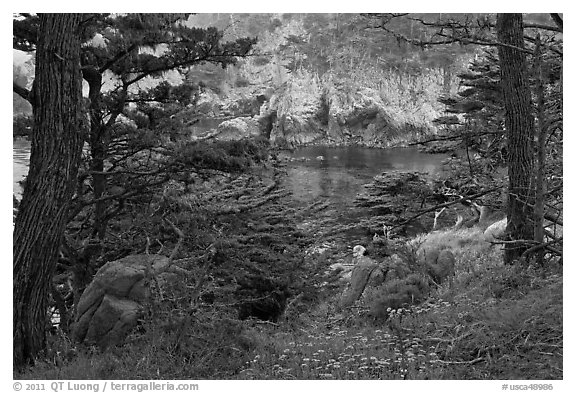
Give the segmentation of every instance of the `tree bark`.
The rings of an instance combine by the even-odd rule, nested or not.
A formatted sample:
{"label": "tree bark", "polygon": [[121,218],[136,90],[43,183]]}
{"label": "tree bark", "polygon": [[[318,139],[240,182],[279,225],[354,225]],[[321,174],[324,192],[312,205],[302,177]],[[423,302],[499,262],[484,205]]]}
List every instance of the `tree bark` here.
{"label": "tree bark", "polygon": [[[500,43],[505,44],[498,47],[501,72],[501,84],[506,111],[505,122],[509,152],[508,157],[509,192],[507,212],[508,223],[507,228],[508,240],[532,240],[534,235],[533,214],[533,171],[534,167],[533,158],[534,119],[531,111],[532,105],[524,47],[523,25],[522,14],[498,14],[497,21],[497,34]],[[504,262],[510,264],[517,260],[529,246],[516,242],[506,244]]]}
{"label": "tree bark", "polygon": [[[540,35],[537,33],[536,40],[534,70],[536,85],[537,115],[538,120],[537,125],[537,159],[535,193],[534,218],[535,219],[534,240],[540,243],[544,243],[544,226],[546,183],[545,175],[546,167],[546,146],[547,130],[545,114],[544,91],[544,83],[542,69],[542,56]],[[541,248],[536,251],[536,258],[538,263],[544,265],[545,248]]]}
{"label": "tree bark", "polygon": [[42,14],[40,18],[39,35],[37,44],[33,115],[34,121],[29,172],[13,234],[13,363],[16,369],[34,360],[46,346],[47,303],[58,252],[66,225],[69,204],[73,195],[83,142],[81,124],[82,85],[80,71],[80,35],[78,30],[81,19],[81,14]]}

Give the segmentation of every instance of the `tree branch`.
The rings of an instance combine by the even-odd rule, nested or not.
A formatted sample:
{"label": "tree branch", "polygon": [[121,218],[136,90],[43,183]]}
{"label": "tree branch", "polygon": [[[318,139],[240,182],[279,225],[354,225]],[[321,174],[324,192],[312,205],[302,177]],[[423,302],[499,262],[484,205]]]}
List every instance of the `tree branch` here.
{"label": "tree branch", "polygon": [[560,15],[559,13],[551,13],[550,15],[553,20],[560,29],[560,31],[563,31],[563,20]]}
{"label": "tree branch", "polygon": [[500,189],[502,187],[497,187],[469,196],[463,197],[465,196],[460,196],[460,198],[456,200],[437,205],[423,211],[422,211],[415,215],[407,219],[402,222],[391,227],[392,228],[396,228],[405,225],[411,221],[427,213],[435,211],[439,209],[463,202],[463,201],[476,199],[484,195],[491,193]]}

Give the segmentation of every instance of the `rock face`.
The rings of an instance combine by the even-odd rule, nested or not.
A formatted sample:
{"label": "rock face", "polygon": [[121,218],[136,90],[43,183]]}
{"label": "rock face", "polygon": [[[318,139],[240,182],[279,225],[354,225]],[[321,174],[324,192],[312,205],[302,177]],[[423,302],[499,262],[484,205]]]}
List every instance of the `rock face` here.
{"label": "rock face", "polygon": [[113,345],[118,345],[122,343],[129,332],[135,327],[144,305],[150,299],[149,280],[155,273],[165,268],[169,262],[169,258],[157,255],[132,255],[115,261],[109,262],[99,269],[92,282],[83,293],[77,307],[76,318],[73,328],[73,336],[77,341],[103,348]]}
{"label": "rock face", "polygon": [[355,144],[373,147],[384,147],[388,146],[390,139],[399,135],[400,127],[393,119],[389,112],[389,108],[382,100],[377,90],[355,86],[346,85],[334,80],[322,84],[316,81],[307,86],[290,85],[279,91],[261,108],[261,114],[269,112],[277,113],[277,118],[270,135],[271,142],[281,145],[295,146],[314,143],[341,145]]}
{"label": "rock face", "polygon": [[353,143],[368,146],[386,146],[388,134],[394,134],[398,131],[398,127],[387,112],[386,106],[375,89],[361,88],[355,91],[350,91],[350,86],[340,86],[338,83],[327,88],[324,93],[328,108],[327,139],[338,144]]}

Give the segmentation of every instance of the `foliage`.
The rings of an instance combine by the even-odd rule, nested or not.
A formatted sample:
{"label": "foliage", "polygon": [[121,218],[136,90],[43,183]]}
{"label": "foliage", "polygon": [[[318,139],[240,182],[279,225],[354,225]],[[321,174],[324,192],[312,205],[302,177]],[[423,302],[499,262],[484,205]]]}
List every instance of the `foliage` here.
{"label": "foliage", "polygon": [[15,116],[13,119],[13,137],[22,136],[30,137],[31,135],[33,120],[30,116]]}
{"label": "foliage", "polygon": [[246,169],[253,164],[261,163],[267,159],[268,155],[268,141],[263,139],[256,140],[224,141],[216,141],[212,143],[192,143],[186,144],[181,147],[175,152],[175,156],[178,163],[197,170],[208,169],[213,169],[226,172],[240,172]]}
{"label": "foliage", "polygon": [[[122,348],[102,353],[77,350],[60,337],[55,340],[50,360],[16,376],[23,379],[147,379],[151,375],[164,379],[352,379],[357,380],[380,379],[562,379],[562,280],[554,270],[519,270],[512,266],[503,266],[496,250],[487,252],[478,245],[455,248],[454,252],[464,252],[452,289],[439,288],[431,299],[418,306],[400,308],[392,313],[385,324],[373,322],[363,306],[337,314],[334,308],[334,300],[315,305],[306,312],[275,324],[220,319],[223,315],[201,308],[191,317],[173,315],[160,325],[144,325],[145,330],[133,336],[133,340]],[[460,235],[444,233],[446,239],[459,239]],[[473,234],[466,232],[461,240],[471,238]]]}
{"label": "foliage", "polygon": [[[489,50],[477,58],[459,78],[465,89],[459,88],[456,73],[471,50],[454,44],[442,50],[417,50],[389,35],[378,42],[364,28],[367,16],[312,14],[196,15],[183,25],[174,22],[182,16],[132,14],[120,17],[97,15],[88,23],[85,65],[102,68],[118,57],[110,69],[118,76],[106,81],[92,118],[104,127],[102,170],[107,172],[104,190],[99,198],[94,189],[96,150],[87,150],[57,275],[77,279],[82,268],[87,283],[101,264],[134,253],[170,253],[176,243],[173,233],[163,224],[162,216],[170,217],[187,237],[174,264],[190,273],[151,283],[155,299],[126,345],[103,352],[71,343],[64,332],[55,329],[44,360],[15,377],[26,379],[323,379],[562,379],[562,275],[555,258],[549,258],[545,268],[502,266],[500,248],[484,241],[479,227],[429,233],[407,241],[402,236],[431,229],[432,211],[406,229],[402,224],[419,211],[446,201],[443,191],[455,191],[466,197],[505,181],[495,172],[504,154],[501,137],[502,112],[495,89],[497,69]],[[250,106],[253,94],[272,95],[261,86],[274,86],[279,118],[303,113],[326,127],[335,111],[365,100],[378,103],[391,124],[410,125],[386,136],[393,140],[427,136],[437,126],[445,128],[437,138],[461,138],[472,154],[447,161],[448,173],[432,182],[415,173],[391,173],[377,177],[367,187],[368,195],[357,199],[352,214],[320,201],[303,207],[283,188],[282,169],[270,168],[268,141],[259,139],[238,141],[188,142],[188,128],[200,115],[195,106],[208,89]],[[356,308],[338,311],[336,304],[342,288],[325,274],[329,263],[344,260],[350,241],[371,239],[370,256],[381,261],[393,252],[401,256],[393,279],[377,290],[369,290]],[[562,215],[562,88],[557,59],[550,58],[547,91],[550,131],[548,179],[554,192],[550,201]],[[449,248],[456,257],[456,275],[451,282],[437,285],[429,280],[417,249]],[[33,29],[18,36],[18,47],[33,48],[34,16],[14,25],[15,30]],[[401,32],[424,41],[431,36],[418,22],[397,22]],[[257,56],[245,58],[223,71],[218,65],[235,63],[233,53],[241,56],[255,43],[236,39],[245,35],[258,36]],[[105,237],[96,237],[97,201],[105,197]],[[482,197],[482,204],[502,205],[498,193]],[[185,39],[183,43],[164,43],[170,32]],[[206,57],[200,52],[211,42],[218,51]],[[388,242],[386,226],[392,226],[393,245]],[[164,72],[171,69],[186,70],[186,76]],[[190,20],[196,22],[207,29],[189,29]],[[448,104],[448,115],[433,123],[442,114],[443,104]],[[451,222],[459,210],[445,213]],[[337,85],[345,94],[333,94]],[[71,297],[65,306],[73,309]]]}

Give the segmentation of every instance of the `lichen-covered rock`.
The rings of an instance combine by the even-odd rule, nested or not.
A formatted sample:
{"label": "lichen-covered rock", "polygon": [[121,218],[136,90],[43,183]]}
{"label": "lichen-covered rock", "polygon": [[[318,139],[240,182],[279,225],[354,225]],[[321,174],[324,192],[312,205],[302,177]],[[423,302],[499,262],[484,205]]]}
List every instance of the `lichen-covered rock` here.
{"label": "lichen-covered rock", "polygon": [[378,264],[373,260],[364,256],[358,256],[358,261],[352,271],[351,280],[340,301],[340,307],[348,307],[350,306],[361,297],[370,277],[371,273],[377,268]]}
{"label": "lichen-covered rock", "polygon": [[492,224],[485,230],[483,235],[485,240],[489,242],[494,241],[501,239],[504,235],[506,230],[507,224],[507,219],[506,217]]}
{"label": "lichen-covered rock", "polygon": [[367,284],[368,287],[377,287],[381,285],[385,282],[387,273],[382,267],[378,266],[371,272]]}
{"label": "lichen-covered rock", "polygon": [[118,260],[109,262],[99,269],[92,282],[83,293],[77,306],[75,322],[73,328],[73,336],[77,341],[105,348],[112,345],[119,345],[136,324],[144,305],[150,299],[149,281],[156,273],[166,268],[169,263],[169,258],[158,255],[132,255]]}
{"label": "lichen-covered rock", "polygon": [[320,129],[318,125],[313,119],[294,113],[284,114],[277,119],[276,126],[272,131],[270,137],[270,141],[275,144],[278,140],[285,141],[291,146],[296,146],[309,144],[319,140],[324,136],[324,132]]}
{"label": "lichen-covered rock", "polygon": [[241,140],[260,135],[260,128],[258,122],[251,118],[244,117],[242,118],[234,118],[220,123],[216,131],[216,139],[222,141]]}
{"label": "lichen-covered rock", "polygon": [[399,128],[390,115],[388,108],[381,98],[378,91],[374,89],[348,86],[337,84],[327,87],[324,93],[329,106],[327,128],[327,138],[337,143],[352,143],[370,146],[385,146],[388,141],[389,136],[397,133]]}

